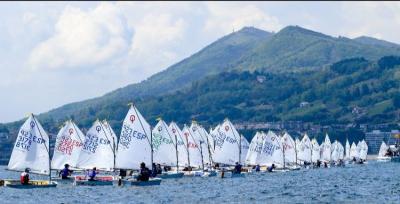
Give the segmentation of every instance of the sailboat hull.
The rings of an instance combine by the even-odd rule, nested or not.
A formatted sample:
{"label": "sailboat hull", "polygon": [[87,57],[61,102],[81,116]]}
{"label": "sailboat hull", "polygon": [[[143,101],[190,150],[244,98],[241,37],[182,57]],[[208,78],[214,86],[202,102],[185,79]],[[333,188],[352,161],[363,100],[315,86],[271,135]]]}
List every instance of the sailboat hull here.
{"label": "sailboat hull", "polygon": [[49,188],[56,187],[58,183],[53,181],[51,182],[47,180],[33,180],[29,181],[29,184],[25,185],[21,184],[20,181],[21,180],[4,180],[4,186],[12,188],[23,189],[43,188]]}
{"label": "sailboat hull", "polygon": [[125,180],[123,181],[124,185],[139,186],[151,186],[160,185],[162,180],[161,178],[154,178],[147,181],[138,181],[135,179],[131,179]]}
{"label": "sailboat hull", "polygon": [[92,181],[91,181],[85,178],[87,177],[81,176],[75,176],[75,178],[74,185],[79,186],[106,186],[113,185],[113,180],[114,180],[112,176],[100,176],[96,177],[96,180]]}
{"label": "sailboat hull", "polygon": [[184,174],[183,172],[180,172],[176,173],[164,173],[156,177],[163,179],[174,179],[181,178],[185,175]]}

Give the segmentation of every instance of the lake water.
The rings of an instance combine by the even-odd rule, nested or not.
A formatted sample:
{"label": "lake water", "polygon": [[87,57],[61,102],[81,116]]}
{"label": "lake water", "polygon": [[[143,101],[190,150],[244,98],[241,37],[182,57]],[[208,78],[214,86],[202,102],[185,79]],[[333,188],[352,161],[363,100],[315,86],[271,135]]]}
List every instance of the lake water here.
{"label": "lake water", "polygon": [[[303,170],[281,173],[264,173],[248,175],[244,178],[224,179],[215,177],[207,178],[184,178],[176,180],[163,180],[160,186],[138,187],[123,187],[109,186],[89,187],[61,186],[51,189],[40,189],[22,190],[0,187],[0,203],[100,203],[222,203],[307,203],[400,203],[400,163],[379,163],[369,160],[369,164],[349,166],[342,168],[316,169]],[[6,171],[3,165],[0,170],[0,178],[19,178],[19,173]]]}

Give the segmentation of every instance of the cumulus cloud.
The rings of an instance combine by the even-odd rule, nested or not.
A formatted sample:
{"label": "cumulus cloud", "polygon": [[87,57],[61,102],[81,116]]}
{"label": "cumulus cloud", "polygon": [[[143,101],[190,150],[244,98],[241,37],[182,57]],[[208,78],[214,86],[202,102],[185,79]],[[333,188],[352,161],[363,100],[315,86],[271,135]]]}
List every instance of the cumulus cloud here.
{"label": "cumulus cloud", "polygon": [[[37,45],[30,54],[29,64],[32,69],[54,69],[77,68],[88,66],[99,65],[109,63],[125,53],[129,48],[130,40],[129,31],[124,16],[120,14],[118,7],[110,3],[102,3],[94,9],[86,11],[76,7],[68,6],[64,9],[55,26],[55,31],[53,36]],[[31,19],[29,15],[26,19]]]}
{"label": "cumulus cloud", "polygon": [[340,29],[342,32],[351,37],[357,37],[365,35],[396,42],[399,43],[398,34],[400,31],[400,2],[342,2],[341,9],[341,17],[343,22],[344,22]]}
{"label": "cumulus cloud", "polygon": [[270,15],[264,11],[259,8],[255,5],[247,3],[235,3],[231,2],[227,3],[215,2],[211,2],[207,4],[209,15],[205,24],[204,30],[207,32],[213,32],[226,33],[232,31],[232,29],[239,29],[245,26],[253,26],[262,29],[270,31],[275,31],[283,28],[279,21],[276,17]]}

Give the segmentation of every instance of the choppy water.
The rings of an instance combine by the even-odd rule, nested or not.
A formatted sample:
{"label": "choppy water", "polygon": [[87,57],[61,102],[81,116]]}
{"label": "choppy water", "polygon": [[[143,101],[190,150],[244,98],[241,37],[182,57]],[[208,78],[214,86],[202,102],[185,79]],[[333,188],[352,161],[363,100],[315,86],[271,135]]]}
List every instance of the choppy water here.
{"label": "choppy water", "polygon": [[[224,179],[215,177],[211,178],[184,178],[176,180],[164,180],[160,186],[144,187],[122,187],[110,186],[88,187],[62,186],[51,189],[40,189],[22,190],[0,187],[0,203],[40,203],[44,202],[55,203],[161,203],[218,203],[222,202],[235,203],[360,203],[400,203],[400,163],[379,163],[371,161],[365,165],[348,166],[344,168],[316,169],[304,170],[282,173],[265,173],[248,175],[244,178]],[[0,178],[18,178],[20,173],[4,171],[4,165],[0,170]]]}

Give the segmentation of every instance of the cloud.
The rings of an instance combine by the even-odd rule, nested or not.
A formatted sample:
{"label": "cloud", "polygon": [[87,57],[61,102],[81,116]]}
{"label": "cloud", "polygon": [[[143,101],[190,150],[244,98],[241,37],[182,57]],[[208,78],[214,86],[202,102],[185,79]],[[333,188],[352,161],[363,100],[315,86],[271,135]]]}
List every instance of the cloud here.
{"label": "cloud", "polygon": [[[55,31],[53,36],[37,45],[31,53],[29,60],[29,65],[33,70],[42,69],[55,69],[78,68],[105,64],[109,63],[125,53],[129,50],[130,38],[130,32],[127,26],[124,16],[120,14],[119,8],[110,3],[101,3],[96,8],[86,11],[76,7],[68,6],[64,9],[55,26]],[[28,16],[24,19],[30,20],[32,16]]]}
{"label": "cloud", "polygon": [[262,29],[270,31],[274,31],[278,30],[282,28],[282,26],[279,22],[278,18],[270,15],[256,6],[248,3],[223,3],[209,2],[207,6],[209,14],[208,19],[205,25],[204,30],[207,32],[216,32],[225,34],[232,31],[232,29],[238,30],[245,26],[253,26]]}
{"label": "cloud", "polygon": [[344,23],[340,28],[341,32],[351,37],[358,37],[364,35],[370,36],[395,42],[399,43],[398,33],[400,33],[400,2],[341,2],[341,18]]}

